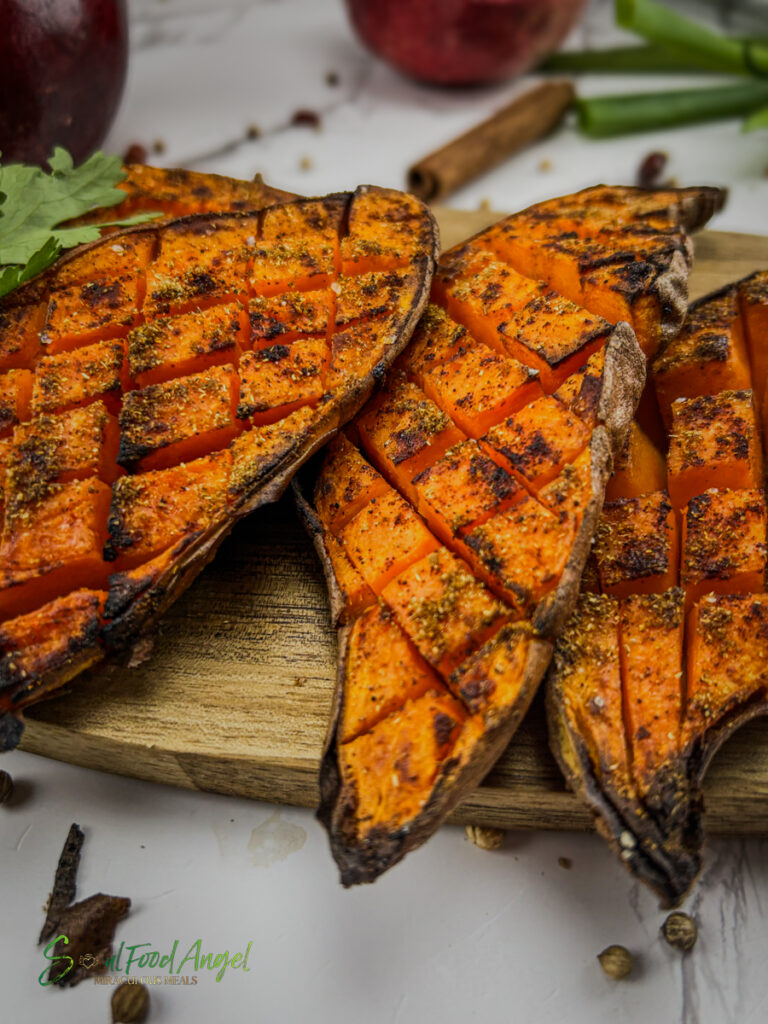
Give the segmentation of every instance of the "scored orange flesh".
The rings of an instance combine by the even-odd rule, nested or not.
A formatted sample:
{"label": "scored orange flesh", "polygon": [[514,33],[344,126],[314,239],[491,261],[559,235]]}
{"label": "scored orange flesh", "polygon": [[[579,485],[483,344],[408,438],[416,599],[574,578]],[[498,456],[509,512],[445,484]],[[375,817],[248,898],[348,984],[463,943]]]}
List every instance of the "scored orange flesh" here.
{"label": "scored orange flesh", "polygon": [[[44,275],[0,299],[0,748],[19,734],[18,722],[8,717],[107,655],[130,646],[211,558],[234,521],[283,490],[302,461],[355,414],[406,343],[428,294],[436,247],[435,223],[422,203],[400,192],[369,187],[320,199],[294,201],[262,185],[182,172],[143,169],[130,172],[120,213],[148,209],[191,215],[116,233],[66,255]],[[362,530],[355,562],[339,548],[337,567],[340,588],[357,615],[377,600],[367,578],[380,590],[407,562],[382,559]],[[383,501],[388,485],[372,469],[367,477],[352,473],[327,504],[336,527],[349,524],[375,496]],[[403,536],[423,555],[437,546],[419,519],[414,532]],[[372,244],[380,235],[396,243],[397,259]],[[342,274],[342,236],[350,259]]]}
{"label": "scored orange flesh", "polygon": [[[464,707],[465,719],[444,728],[450,754],[428,737],[434,697],[398,690],[400,703],[347,743],[342,725],[335,752],[341,782],[331,830],[335,850],[364,851],[379,833],[393,836],[411,827],[452,774],[476,758],[491,723],[510,722],[527,699],[525,660],[541,639],[532,627],[540,608],[557,607],[557,595],[587,511],[602,496],[596,492],[594,433],[610,414],[605,385],[616,343],[615,319],[630,319],[650,353],[661,343],[664,300],[644,295],[631,281],[655,277],[650,261],[634,267],[638,251],[659,262],[686,257],[686,242],[675,235],[674,218],[652,215],[654,201],[631,192],[631,214],[621,205],[628,193],[597,189],[590,194],[589,213],[599,220],[598,238],[575,237],[576,210],[540,223],[536,210],[509,219],[446,254],[438,265],[429,305],[408,349],[400,358],[382,393],[362,411],[344,439],[332,443],[317,478],[314,501],[336,580],[348,580],[350,563],[379,599],[357,614],[348,603],[342,615],[353,633],[385,608],[412,645],[412,653]],[[679,529],[668,495],[664,459],[642,432],[633,431],[615,497],[639,503],[622,513],[628,523],[636,517],[654,548],[641,566],[625,566],[621,551],[605,549],[603,572],[614,594],[629,593],[638,574],[652,595],[679,581]],[[342,702],[356,703],[368,677],[350,652],[341,666]],[[610,694],[600,695],[622,723],[624,713],[616,610]],[[398,770],[413,757],[419,759],[408,789]],[[350,515],[338,511],[341,494],[348,494]],[[608,729],[604,714],[595,727],[601,738]],[[647,452],[656,454],[650,473],[643,464]],[[359,880],[354,870],[342,867],[343,879]],[[552,237],[558,231],[564,236],[559,254]],[[345,582],[359,609],[359,590]],[[393,259],[397,245],[381,240]],[[378,285],[372,281],[369,293],[374,304]]]}
{"label": "scored orange flesh", "polygon": [[[768,550],[764,457],[766,429],[764,399],[768,371],[768,272],[759,272],[693,304],[683,330],[656,356],[647,389],[658,397],[659,421],[649,426],[667,450],[665,457],[636,423],[608,485],[589,587],[618,600],[623,716],[610,743],[622,742],[631,765],[631,785],[621,793],[622,821],[634,821],[621,855],[669,900],[679,900],[693,880],[700,857],[692,815],[698,817],[701,762],[738,721],[765,707],[768,700],[768,597],[766,581]],[[561,667],[553,676],[554,720],[565,721],[579,683],[572,679],[571,650],[580,643],[579,671],[596,686],[605,673],[606,650],[599,636],[603,613],[590,596],[559,644]],[[604,761],[608,736],[596,743],[589,721],[571,716],[569,730],[587,747],[593,768]],[[639,843],[656,866],[666,857],[663,880],[633,854]],[[621,846],[621,835],[607,816],[603,824]],[[649,808],[660,837],[649,832],[644,820]]]}

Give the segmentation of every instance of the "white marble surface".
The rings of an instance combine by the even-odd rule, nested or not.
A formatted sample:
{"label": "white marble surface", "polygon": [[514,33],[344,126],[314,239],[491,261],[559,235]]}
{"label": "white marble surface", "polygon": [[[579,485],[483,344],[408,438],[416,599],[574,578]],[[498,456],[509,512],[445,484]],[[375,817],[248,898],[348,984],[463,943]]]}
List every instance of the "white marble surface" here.
{"label": "white marble surface", "polygon": [[[171,789],[81,770],[16,751],[2,759],[20,789],[20,799],[0,813],[0,862],[3,867],[0,918],[0,1019],[15,1022],[57,1021],[96,1024],[109,1020],[108,990],[88,982],[64,992],[41,988],[36,981],[44,963],[35,942],[58,853],[72,820],[84,826],[86,837],[79,896],[101,891],[131,896],[134,909],[117,934],[128,943],[187,946],[200,937],[208,950],[239,949],[252,942],[249,973],[230,971],[221,983],[201,974],[198,986],[154,990],[151,1022],[268,1022],[272,1024],[405,1024],[499,1020],[540,1024],[659,1021],[686,1024],[760,1024],[768,1019],[768,841],[712,841],[702,877],[687,906],[700,922],[700,943],[686,959],[669,949],[658,936],[664,915],[594,836],[512,833],[499,853],[485,854],[467,843],[462,830],[447,828],[375,885],[348,893],[339,888],[322,830],[308,812]],[[366,54],[351,36],[338,0],[131,0],[134,50],[128,91],[108,146],[121,153],[132,142],[165,142],[160,162],[246,176],[260,170],[275,185],[310,194],[345,188],[366,180],[399,187],[409,163],[501,105],[520,85],[445,94],[407,82]],[[707,182],[730,185],[731,202],[716,224],[728,230],[765,230],[768,196],[766,135],[743,136],[735,122],[600,143],[584,142],[569,126],[454,197],[454,205],[470,207],[487,198],[498,209],[510,209],[600,180],[632,183],[640,159],[653,148],[670,152],[669,172],[682,184]],[[634,979],[618,984],[604,977],[594,956],[614,941],[628,946],[640,959]],[[574,41],[612,39],[605,3],[596,5]],[[641,87],[644,81],[589,78],[580,83],[584,93]],[[322,112],[321,131],[288,126],[293,112],[304,107]],[[260,126],[262,138],[245,140],[249,124]],[[328,70],[341,76],[338,87],[325,84]],[[559,856],[573,859],[570,871],[558,866]]]}

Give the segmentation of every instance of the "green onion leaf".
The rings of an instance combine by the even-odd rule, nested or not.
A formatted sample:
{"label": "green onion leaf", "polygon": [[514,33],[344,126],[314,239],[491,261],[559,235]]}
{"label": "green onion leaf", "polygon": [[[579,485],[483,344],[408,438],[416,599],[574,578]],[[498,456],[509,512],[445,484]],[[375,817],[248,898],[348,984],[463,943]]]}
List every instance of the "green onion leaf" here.
{"label": "green onion leaf", "polygon": [[683,57],[698,57],[705,61],[710,69],[743,74],[768,75],[768,46],[757,40],[746,41],[727,37],[681,15],[667,7],[652,0],[616,0],[616,18],[619,25],[642,36],[652,43],[662,46]]}
{"label": "green onion leaf", "polygon": [[747,81],[740,85],[615,95],[575,100],[581,132],[594,137],[603,137],[745,115],[764,107],[768,101],[768,82]]}

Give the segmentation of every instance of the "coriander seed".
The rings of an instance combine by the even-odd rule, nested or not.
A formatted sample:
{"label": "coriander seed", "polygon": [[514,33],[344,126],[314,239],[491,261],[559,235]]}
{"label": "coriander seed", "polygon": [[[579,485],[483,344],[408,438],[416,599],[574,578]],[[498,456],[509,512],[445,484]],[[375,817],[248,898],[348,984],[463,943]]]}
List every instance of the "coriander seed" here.
{"label": "coriander seed", "polygon": [[682,912],[672,912],[665,920],[661,929],[663,936],[669,945],[684,952],[691,951],[697,940],[698,930],[695,921],[688,915]]}
{"label": "coriander seed", "polygon": [[634,965],[634,958],[630,951],[621,945],[611,945],[602,951],[597,957],[604,972],[610,977],[616,980],[621,980],[630,974]]}
{"label": "coriander seed", "polygon": [[115,989],[111,1001],[112,1019],[114,1024],[139,1024],[146,1019],[149,1008],[149,992],[145,985],[124,982]]}

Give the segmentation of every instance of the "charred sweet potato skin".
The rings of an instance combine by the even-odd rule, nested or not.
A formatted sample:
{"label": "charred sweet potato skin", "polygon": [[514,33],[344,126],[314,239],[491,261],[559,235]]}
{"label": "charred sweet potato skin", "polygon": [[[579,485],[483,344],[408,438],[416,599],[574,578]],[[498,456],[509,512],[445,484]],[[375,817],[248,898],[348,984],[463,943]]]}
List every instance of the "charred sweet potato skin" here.
{"label": "charred sweet potato skin", "polygon": [[[657,356],[648,386],[656,388],[661,415],[670,429],[664,490],[659,490],[661,454],[645,439],[615,478],[616,501],[606,506],[598,533],[596,586],[616,613],[615,641],[624,653],[618,685],[623,711],[614,721],[610,742],[619,748],[627,766],[620,790],[601,777],[599,768],[608,740],[595,747],[586,725],[571,713],[575,693],[573,652],[578,648],[579,673],[595,686],[603,671],[604,651],[590,639],[600,620],[593,596],[585,597],[557,646],[547,688],[551,746],[569,780],[595,814],[597,825],[633,873],[654,888],[666,906],[684,899],[700,869],[703,842],[701,785],[706,768],[722,742],[745,720],[768,711],[768,679],[766,675],[766,564],[768,560],[764,457],[765,423],[757,393],[765,383],[764,329],[768,319],[768,275],[761,271],[694,303],[684,329]],[[635,505],[634,514],[628,518],[621,559],[617,558],[617,510]],[[664,498],[666,517],[644,529],[641,505],[661,511]],[[656,574],[636,570],[654,549],[659,557]],[[641,496],[650,480],[658,489]]]}
{"label": "charred sweet potato skin", "polygon": [[[3,485],[0,553],[0,723],[8,744],[18,742],[20,711],[89,665],[136,645],[162,611],[201,570],[237,519],[282,493],[296,469],[362,405],[407,342],[427,299],[438,242],[434,220],[420,202],[395,191],[367,187],[322,199],[287,202],[263,188],[212,177],[147,171],[133,173],[125,210],[152,208],[159,194],[163,213],[226,207],[239,212],[196,214],[114,234],[74,251],[0,304],[0,355],[7,352],[7,369],[0,376],[0,423],[8,428],[0,446]],[[341,243],[354,244],[357,221],[369,232],[399,230],[397,281],[386,260],[380,273],[373,254],[363,286],[341,272]],[[255,310],[272,309],[282,327],[278,344],[266,345]],[[319,292],[303,255],[316,249],[331,261]],[[367,591],[348,573],[346,591],[364,605]],[[387,278],[372,307],[369,286],[376,275]],[[335,359],[336,339],[344,334],[344,366]],[[119,300],[111,298],[110,280],[121,285]],[[344,294],[344,313],[337,318],[337,296]]]}
{"label": "charred sweet potato skin", "polygon": [[[509,741],[540,679],[556,637],[574,603],[612,460],[623,447],[644,376],[643,354],[628,323],[614,324],[583,297],[599,293],[598,281],[567,282],[569,257],[561,267],[553,247],[541,261],[531,255],[545,233],[564,232],[588,213],[604,215],[583,273],[597,269],[600,246],[616,273],[633,261],[644,237],[659,264],[644,263],[637,280],[670,273],[682,287],[689,245],[681,227],[681,195],[646,204],[637,193],[596,189],[515,216],[444,255],[438,266],[430,304],[409,348],[391,372],[384,390],[348,428],[346,441],[333,442],[326,461],[302,472],[294,482],[298,503],[326,569],[336,621],[343,621],[336,713],[321,766],[320,811],[344,885],[370,881],[426,839]],[[350,742],[344,731],[344,710],[364,680],[357,658],[361,617],[349,615],[336,582],[345,570],[339,563],[338,544],[354,559],[358,551],[327,499],[343,490],[354,452],[370,464],[355,480],[370,480],[372,471],[416,510],[440,546],[425,555],[423,542],[382,520],[367,539],[399,563],[383,587],[369,579],[379,602],[412,645],[419,665],[435,674],[432,694],[409,698]],[[654,344],[679,326],[682,289],[654,317],[640,287],[623,291],[623,309],[647,326],[646,338]],[[436,701],[447,701],[442,741],[433,740]],[[379,493],[358,488],[352,500],[377,505]],[[613,234],[608,222],[624,213],[624,220]],[[406,779],[402,768],[411,762],[414,770]]]}

